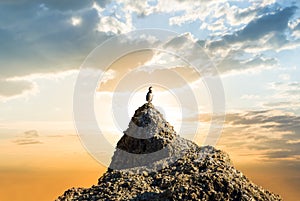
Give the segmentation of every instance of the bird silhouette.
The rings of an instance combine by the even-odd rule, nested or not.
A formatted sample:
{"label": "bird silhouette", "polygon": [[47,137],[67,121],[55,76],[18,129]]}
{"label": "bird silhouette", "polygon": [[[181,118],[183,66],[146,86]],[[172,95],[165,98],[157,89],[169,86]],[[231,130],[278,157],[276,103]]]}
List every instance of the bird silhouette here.
{"label": "bird silhouette", "polygon": [[152,90],[152,86],[150,86],[148,90],[148,92],[146,96],[146,100],[148,103],[152,103],[151,102],[153,98]]}

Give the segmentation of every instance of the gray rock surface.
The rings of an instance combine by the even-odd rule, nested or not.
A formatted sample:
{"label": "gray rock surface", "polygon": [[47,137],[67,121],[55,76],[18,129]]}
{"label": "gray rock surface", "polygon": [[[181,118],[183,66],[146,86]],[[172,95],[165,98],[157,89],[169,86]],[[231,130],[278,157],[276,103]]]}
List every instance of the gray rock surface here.
{"label": "gray rock surface", "polygon": [[148,200],[157,200],[161,201],[176,200],[209,200],[213,201],[218,200],[246,201],[250,200],[281,200],[280,196],[274,194],[254,184],[245,176],[235,168],[226,153],[211,146],[198,147],[196,144],[177,135],[173,128],[154,107],[151,103],[146,103],[136,111],[129,124],[128,130],[124,131],[124,135],[119,141],[110,166],[107,171],[98,179],[98,184],[88,188],[72,188],[64,192],[64,194],[57,198],[58,201],[75,200],[104,200],[102,201],[114,200],[118,201],[125,200],[135,201]]}
{"label": "gray rock surface", "polygon": [[123,137],[119,140],[109,168],[111,169],[127,171],[129,170],[134,172],[144,170],[150,172],[159,170],[167,166],[168,164],[173,163],[178,159],[184,155],[187,150],[194,149],[198,146],[194,143],[178,136],[171,125],[165,120],[160,112],[154,108],[154,106],[150,103],[146,103],[135,111],[135,113],[130,122],[128,128],[124,133]]}

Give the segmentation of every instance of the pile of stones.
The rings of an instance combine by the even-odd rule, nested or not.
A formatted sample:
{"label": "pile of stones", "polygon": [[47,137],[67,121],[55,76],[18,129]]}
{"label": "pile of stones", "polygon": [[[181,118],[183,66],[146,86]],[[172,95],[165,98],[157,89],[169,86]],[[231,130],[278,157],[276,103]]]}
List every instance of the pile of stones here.
{"label": "pile of stones", "polygon": [[99,200],[108,201],[113,200],[117,201],[126,200],[134,201],[149,200],[165,201],[178,200],[207,200],[211,201],[226,200],[239,201],[274,200],[281,200],[281,197],[270,192],[254,184],[244,175],[239,171],[235,169],[229,157],[226,153],[211,146],[199,146],[192,142],[178,136],[171,125],[166,121],[158,110],[150,103],[146,103],[136,111],[129,124],[128,130],[124,131],[124,136],[119,140],[109,168],[98,180],[98,184],[88,188],[72,188],[64,192],[64,194],[57,198],[58,201],[77,200]]}

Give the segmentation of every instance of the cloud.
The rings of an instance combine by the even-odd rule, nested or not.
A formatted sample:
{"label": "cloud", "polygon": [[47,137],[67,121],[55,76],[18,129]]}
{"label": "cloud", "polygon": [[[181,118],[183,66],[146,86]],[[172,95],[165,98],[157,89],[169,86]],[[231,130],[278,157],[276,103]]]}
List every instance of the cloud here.
{"label": "cloud", "polygon": [[298,8],[296,6],[282,7],[276,4],[271,6],[262,7],[256,11],[256,16],[238,30],[231,31],[231,33],[223,34],[220,38],[203,41],[198,41],[208,52],[218,67],[221,72],[228,73],[246,72],[250,70],[259,71],[266,69],[274,68],[280,65],[278,60],[266,53],[267,51],[276,52],[288,49],[294,49],[300,45],[300,41],[291,40],[287,32],[290,26],[290,20],[292,19]]}
{"label": "cloud", "polygon": [[232,73],[241,72],[245,73],[250,71],[255,72],[262,70],[264,70],[276,67],[278,64],[277,65],[277,60],[274,58],[266,58],[262,55],[257,55],[248,59],[244,59],[236,58],[237,56],[231,53],[226,56],[224,60],[217,64],[217,67],[220,73]]}
{"label": "cloud", "polygon": [[269,99],[265,102],[261,103],[261,104],[263,108],[272,109],[281,109],[286,111],[299,112],[299,108],[300,104],[299,100],[300,98],[300,83],[296,81],[282,80],[284,81],[278,82],[273,82],[269,83],[267,87],[270,91],[271,92],[270,99]]}
{"label": "cloud", "polygon": [[[72,0],[72,3],[69,2],[71,1],[65,0],[43,0],[43,3],[40,4],[40,6],[44,6],[46,8],[54,10],[67,11],[73,11],[80,10],[87,7],[92,6],[93,2],[92,0],[87,0],[83,1],[79,0]],[[40,1],[35,1],[38,2]]]}
{"label": "cloud", "polygon": [[[213,51],[208,48],[204,48],[200,41],[197,41],[194,36],[190,33],[185,33],[178,36],[172,38],[160,47],[159,48],[166,50],[166,52],[156,51],[152,58],[144,64],[148,65],[157,66],[156,68],[161,68],[163,66],[168,69],[182,67],[190,67],[190,69],[193,64],[203,75],[210,73],[216,74],[216,71],[214,72],[215,67],[222,75],[251,72],[256,72],[277,67],[279,65],[277,59],[260,54],[245,54],[243,50],[230,50],[225,56],[217,58],[212,57],[209,51]],[[153,66],[151,70],[156,69]],[[221,48],[225,48],[225,46]]]}
{"label": "cloud", "polygon": [[[273,1],[264,1],[259,4],[255,2],[249,2],[247,7],[241,8],[235,3],[230,4],[226,1],[206,2],[197,3],[188,5],[188,2],[174,1],[174,7],[170,8],[166,7],[165,3],[158,2],[152,9],[148,8],[146,13],[151,13],[164,12],[168,13],[179,12],[170,18],[170,25],[179,25],[200,20],[201,30],[206,29],[212,32],[212,36],[219,32],[219,37],[213,37],[196,41],[211,58],[214,63],[220,72],[227,75],[232,74],[250,72],[259,72],[263,70],[275,68],[280,66],[279,61],[266,51],[280,51],[288,49],[294,49],[300,45],[300,41],[290,40],[288,33],[289,25],[298,8],[295,6],[283,6],[278,4]],[[180,55],[180,50],[189,45],[189,50],[194,51],[195,44],[182,40],[182,37],[176,37],[163,47]],[[158,59],[175,67],[174,57],[166,56],[158,52],[149,63],[154,63],[153,61]],[[196,58],[188,57],[189,61]],[[182,66],[182,62],[176,62]],[[196,53],[193,55],[202,55]]]}
{"label": "cloud", "polygon": [[12,1],[6,0],[1,1],[1,3],[5,6],[9,7],[10,6],[19,6],[17,5],[23,6],[24,4],[31,5],[29,4],[36,5],[41,8],[46,9],[57,10],[65,12],[68,11],[73,12],[71,11],[76,11],[81,10],[88,7],[91,7],[95,1],[96,3],[102,7],[104,7],[111,1],[109,0],[87,0],[83,1],[79,0],[73,0],[71,4],[68,0],[42,0],[44,1],[36,0],[16,0]]}
{"label": "cloud", "polygon": [[38,139],[39,137],[38,131],[36,130],[27,130],[29,131],[25,131],[22,136],[19,136],[17,140],[12,141],[18,145],[24,145],[37,144],[41,144],[42,142]]}
{"label": "cloud", "polygon": [[130,31],[132,31],[133,27],[131,22],[131,18],[130,17],[124,22],[117,18],[112,16],[106,16],[102,17],[99,24],[98,23],[98,28],[97,30],[99,31],[116,34],[126,33]]}
{"label": "cloud", "polygon": [[272,32],[283,33],[281,32],[288,28],[288,23],[289,19],[293,16],[297,8],[298,7],[292,6],[291,6],[278,11],[276,13],[272,14],[268,14],[261,17],[252,21],[248,24],[241,30],[237,32],[233,35],[225,35],[223,38],[229,43],[251,40],[256,40]]}
{"label": "cloud", "polygon": [[[132,23],[132,13],[138,11],[135,9],[133,9],[132,4],[136,6],[140,5],[140,3],[144,4],[147,2],[143,1],[123,1],[122,3],[107,1],[97,1],[98,4],[94,4],[94,6],[98,12],[99,17],[100,15],[100,20],[97,26],[97,30],[101,32],[103,32],[114,35],[115,34],[122,34],[134,30],[134,27]],[[97,6],[100,5],[101,7]]]}
{"label": "cloud", "polygon": [[[81,7],[81,9],[77,9],[82,3],[75,2],[70,4],[65,1],[55,4],[54,2],[46,1],[43,6],[35,1],[25,2],[0,5],[0,40],[1,44],[0,51],[0,59],[1,77],[7,78],[13,76],[18,76],[27,75],[33,73],[43,73],[63,71],[71,69],[78,68],[88,53],[100,43],[108,37],[106,33],[97,31],[97,26],[100,20],[98,13],[95,9],[88,6],[91,4],[83,4],[88,7]],[[71,21],[75,18],[81,19],[81,23],[74,26]]]}
{"label": "cloud", "polygon": [[[297,40],[291,41],[286,34],[289,29],[292,35],[297,36],[298,21],[291,23],[292,18],[297,8],[293,6],[283,6],[267,0],[259,3],[254,1],[246,2],[244,7],[238,2],[218,1],[182,1],[174,0],[169,2],[161,1],[156,2],[150,1],[125,1],[121,3],[108,0],[102,1],[84,1],[76,0],[70,4],[67,0],[60,1],[56,0],[52,1],[48,0],[42,2],[38,1],[18,0],[20,1],[5,1],[0,7],[0,66],[1,72],[0,79],[5,80],[13,76],[26,76],[35,73],[52,73],[65,71],[78,68],[88,53],[99,44],[118,33],[126,33],[135,29],[135,20],[140,17],[144,18],[156,13],[163,13],[170,17],[169,25],[174,26],[195,22],[203,32],[208,32],[208,37],[199,41],[193,34],[177,36],[163,47],[179,54],[181,48],[189,46],[190,52],[195,52],[187,58],[198,64],[204,71],[206,67],[202,55],[194,49],[199,44],[212,59],[221,72],[225,74],[254,71],[273,68],[279,66],[279,62],[270,55],[264,52],[269,51],[277,51],[294,48],[300,45]],[[177,62],[173,57],[156,54],[156,59],[168,63],[176,68],[184,63]],[[183,40],[183,36],[191,37],[192,44]],[[23,91],[29,87],[23,82],[24,87]]]}
{"label": "cloud", "polygon": [[139,16],[143,16],[148,15],[153,12],[152,10],[153,8],[154,7],[149,5],[148,1],[142,0],[123,0],[122,3],[124,7],[123,9],[131,13],[135,13]]}
{"label": "cloud", "polygon": [[29,130],[24,132],[24,137],[29,138],[34,138],[39,137],[39,135],[37,131],[38,130]]}
{"label": "cloud", "polygon": [[248,153],[255,152],[262,160],[273,161],[277,161],[286,160],[292,162],[299,162],[300,150],[300,117],[292,113],[289,113],[278,110],[264,110],[262,111],[251,111],[240,113],[231,113],[226,115],[226,124],[223,136],[223,144],[229,147],[238,149],[242,147],[247,149]]}
{"label": "cloud", "polygon": [[0,96],[5,97],[15,96],[21,94],[25,93],[27,91],[31,91],[35,87],[33,83],[26,81],[18,81],[4,80],[0,80]]}
{"label": "cloud", "polygon": [[296,82],[275,82],[269,83],[269,88],[275,92],[275,93],[273,96],[273,98],[277,99],[279,101],[285,100],[289,100],[289,102],[294,101],[298,101],[300,97],[300,82],[294,81]]}
{"label": "cloud", "polygon": [[114,79],[116,76],[116,71],[111,69],[108,70],[103,73],[103,77],[101,79],[100,83],[103,84],[110,80]]}
{"label": "cloud", "polygon": [[299,39],[300,39],[300,18],[299,18],[295,20],[290,22],[289,25],[290,30],[291,28],[291,36],[295,38],[296,40]]}
{"label": "cloud", "polygon": [[[106,32],[97,30],[98,23],[101,21],[97,10],[93,7],[94,1],[72,1],[72,4],[68,1],[31,1],[19,1],[14,1],[6,2],[0,5],[0,69],[1,73],[0,78],[0,96],[6,99],[17,97],[33,92],[36,88],[36,83],[26,78],[31,75],[44,74],[51,76],[51,74],[68,71],[72,69],[78,69],[81,64],[90,51],[105,40],[110,37]],[[15,77],[24,77],[24,79],[14,80]],[[100,3],[104,7],[108,1]]]}
{"label": "cloud", "polygon": [[286,37],[284,31],[287,30],[289,21],[296,11],[297,7],[292,6],[280,10],[276,10],[275,13],[266,14],[259,18],[255,19],[250,22],[242,29],[231,34],[227,34],[223,36],[221,40],[211,41],[208,45],[210,49],[214,50],[224,46],[228,48],[231,46],[235,46],[235,48],[247,50],[248,49],[255,48],[257,52],[260,48],[262,50],[271,49],[276,48],[274,49],[282,48],[285,44],[289,42]]}
{"label": "cloud", "polygon": [[74,77],[78,74],[78,70],[67,70],[69,71],[65,71],[57,73],[35,73],[24,76],[17,76],[9,78],[3,79],[0,78],[0,102],[2,101],[4,102],[18,98],[22,98],[34,95],[36,95],[41,92],[40,90],[41,80],[46,81],[51,81],[55,82],[63,80],[67,78],[68,77]]}
{"label": "cloud", "polygon": [[158,45],[155,45],[156,51],[153,51],[153,55],[148,61],[143,64],[147,65],[151,65],[151,68],[143,68],[143,70],[148,70],[149,73],[157,69],[172,69],[187,68],[187,70],[192,71],[196,73],[201,74],[201,76],[212,75],[216,75],[217,73],[216,69],[205,51],[198,43],[196,38],[189,32],[170,37],[169,39]]}
{"label": "cloud", "polygon": [[200,28],[205,30],[212,31],[211,35],[215,36],[224,34],[225,33],[235,32],[238,29],[247,24],[254,19],[261,15],[262,13],[267,12],[267,8],[274,5],[274,1],[265,0],[258,3],[255,1],[242,2],[246,5],[242,7],[239,3],[234,1],[230,2],[221,0],[219,1],[182,1],[176,0],[171,3],[173,5],[172,7],[168,6],[170,3],[163,2],[159,2],[152,10],[158,12],[168,12],[173,14],[169,21],[170,25],[176,25],[180,26],[184,24],[187,24],[196,22],[200,24]]}
{"label": "cloud", "polygon": [[260,17],[256,18],[249,22],[246,26],[241,29],[230,34],[226,34],[219,40],[209,42],[208,47],[213,50],[220,48],[224,46],[227,48],[235,46],[235,48],[241,49],[247,52],[259,52],[267,50],[278,50],[286,48],[297,41],[289,41],[285,32],[289,27],[289,22],[292,18],[298,8],[294,6],[283,8],[276,8],[276,10],[269,11]]}

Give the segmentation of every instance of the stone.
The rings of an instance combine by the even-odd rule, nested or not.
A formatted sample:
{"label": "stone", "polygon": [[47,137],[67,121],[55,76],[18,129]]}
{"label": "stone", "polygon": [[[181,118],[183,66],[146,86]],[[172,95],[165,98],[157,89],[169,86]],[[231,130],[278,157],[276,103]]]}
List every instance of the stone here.
{"label": "stone", "polygon": [[[253,183],[243,174],[234,168],[228,154],[211,146],[199,146],[192,142],[177,135],[173,128],[163,117],[160,112],[156,109],[152,103],[146,103],[135,111],[135,113],[130,122],[127,130],[117,144],[109,169],[98,179],[98,184],[88,188],[72,188],[64,192],[64,194],[58,197],[57,201],[83,200],[114,201],[128,200],[132,201],[153,200],[159,201],[184,200],[255,200],[259,201],[268,200],[276,201],[283,199],[278,195],[274,194]],[[167,151],[155,157],[147,158],[150,153],[155,153],[163,149]],[[123,152],[128,153],[133,153],[138,156],[133,158],[123,156]]]}
{"label": "stone", "polygon": [[144,177],[148,177],[148,172],[147,171],[143,171],[143,175]]}

